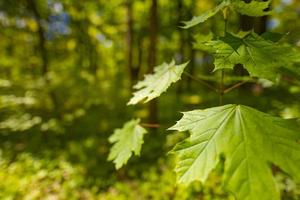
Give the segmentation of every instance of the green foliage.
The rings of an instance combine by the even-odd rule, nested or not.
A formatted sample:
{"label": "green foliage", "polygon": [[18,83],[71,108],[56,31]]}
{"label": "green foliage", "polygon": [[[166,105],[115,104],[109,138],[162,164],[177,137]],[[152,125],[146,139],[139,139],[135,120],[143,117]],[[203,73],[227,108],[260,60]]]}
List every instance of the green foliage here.
{"label": "green foliage", "polygon": [[[300,123],[296,120],[287,120],[269,115],[249,107],[240,105],[229,104],[228,105],[201,110],[185,112],[183,118],[169,130],[184,131],[190,131],[190,137],[181,142],[176,144],[172,151],[178,158],[175,170],[177,174],[179,183],[190,183],[196,180],[206,181],[209,175],[221,161],[221,157],[225,157],[223,184],[227,190],[233,193],[237,199],[243,199],[254,200],[258,199],[269,200],[280,200],[280,195],[271,168],[271,164],[275,165],[298,181],[300,180],[300,171],[298,167],[300,163],[300,146],[298,142],[300,138]],[[225,24],[224,36],[215,38],[211,32],[207,35],[196,34],[194,47],[213,54],[215,70],[223,69],[218,92],[222,103],[223,94],[239,86],[240,82],[227,90],[224,89],[224,68],[234,69],[236,65],[241,64],[249,73],[251,77],[263,78],[273,81],[279,80],[279,76],[288,73],[298,74],[300,69],[296,67],[300,62],[300,53],[289,44],[281,44],[282,34],[268,32],[261,35],[257,35],[254,31],[241,33],[236,35],[232,34],[227,31],[229,8],[243,15],[258,17],[270,14],[269,8],[271,1],[253,1],[246,3],[241,0],[225,0],[216,7],[189,21],[184,23],[183,28],[189,28],[204,22],[222,10]],[[162,73],[170,72],[166,64],[155,69],[156,74],[146,76],[145,80],[137,84],[135,88],[140,90],[136,92],[128,104],[135,104],[142,100],[149,101],[158,96],[169,87],[172,81],[167,81],[167,85],[163,89],[159,88],[159,84],[166,85],[165,79],[160,77]],[[173,82],[178,81],[185,67],[183,67]],[[156,92],[157,87],[160,91]]]}
{"label": "green foliage", "polygon": [[175,65],[175,61],[170,62],[172,63],[166,64],[168,63],[164,63],[161,65],[157,66],[154,70],[154,74],[146,75],[144,80],[137,83],[133,88],[139,90],[135,92],[134,92],[132,97],[128,103],[128,105],[135,104],[142,101],[147,102],[159,96],[169,88],[171,84],[180,80],[182,74],[184,70],[188,63],[186,63],[179,65]]}
{"label": "green foliage", "polygon": [[268,15],[272,12],[270,11],[265,11],[269,8],[271,1],[272,0],[264,1],[259,1],[253,0],[249,3],[244,2],[246,1],[240,0],[232,0],[232,3],[235,10],[241,14],[255,17]]}
{"label": "green foliage", "polygon": [[194,17],[189,21],[183,22],[184,24],[183,28],[187,29],[197,25],[204,22],[218,13],[218,12],[227,7],[233,9],[233,10],[238,12],[241,14],[249,16],[253,16],[255,17],[268,15],[272,12],[270,11],[266,11],[266,9],[270,7],[269,6],[271,2],[271,0],[264,2],[253,0],[249,3],[246,3],[242,0],[225,0],[217,6],[211,10],[205,12],[199,16]]}
{"label": "green foliage", "polygon": [[197,25],[204,22],[211,17],[212,17],[218,13],[221,10],[227,6],[230,5],[229,1],[223,1],[223,2],[211,10],[204,12],[202,15],[194,17],[189,21],[183,22],[184,24],[183,28],[187,29]]}
{"label": "green foliage", "polygon": [[[176,183],[176,174],[171,171],[176,162],[174,155],[165,156],[171,148],[188,136],[187,132],[164,133],[163,127],[169,126],[179,115],[178,110],[190,110],[215,106],[222,91],[220,73],[211,73],[213,66],[214,48],[208,42],[218,40],[238,52],[241,45],[239,41],[235,44],[224,38],[224,23],[227,22],[227,32],[236,33],[244,25],[253,27],[265,41],[285,48],[286,51],[290,51],[283,42],[299,46],[300,25],[299,12],[300,1],[294,0],[289,1],[273,0],[271,6],[264,0],[253,0],[249,3],[239,0],[191,0],[183,1],[157,0],[157,9],[151,9],[151,5],[154,1],[121,0],[103,1],[47,0],[26,0],[14,1],[0,0],[0,160],[0,199],[9,200],[28,199],[33,200],[46,199],[125,200],[129,199],[180,200],[234,200],[233,194],[225,191],[221,184],[224,168],[222,159],[203,184],[196,180],[187,186]],[[300,117],[300,85],[299,58],[294,58],[287,65],[275,67],[276,77],[282,76],[275,84],[266,80],[250,78],[239,64],[231,70],[225,70],[224,90],[248,81],[244,86],[225,95],[224,102],[248,105],[283,118]],[[173,82],[167,78],[169,71],[161,77],[154,78],[137,91],[150,88],[137,103],[161,94],[168,90],[157,102],[157,108],[152,104],[124,107],[131,92],[127,83],[133,83],[140,75],[153,69],[148,65],[152,54],[156,56],[155,63],[161,63],[175,54],[174,58],[179,64],[186,60],[191,60],[190,64],[184,68],[185,74],[181,81],[169,87]],[[151,134],[147,135],[142,151],[143,156],[137,159],[132,158],[136,151],[122,144],[131,137],[125,137],[110,144],[108,140],[113,130],[130,117],[145,119],[158,117],[159,122],[141,122],[139,126],[151,127]],[[275,167],[271,167],[283,200],[297,200],[300,196],[300,185]],[[122,148],[113,160],[121,159],[122,168],[116,171],[112,162],[107,162],[107,157],[119,142],[133,162],[126,168]],[[201,15],[186,25],[191,27],[201,22],[207,22],[188,32],[179,28],[180,22],[191,17],[195,12]],[[241,13],[252,16],[272,15],[264,18],[256,17],[245,21]],[[199,51],[194,51],[191,39],[194,33],[198,33],[195,46]],[[297,163],[290,163],[290,149],[286,157],[286,163],[293,169]],[[156,35],[156,48],[148,48],[153,44],[151,34]],[[260,33],[263,29],[288,34]],[[240,40],[249,33],[243,35],[232,35]],[[156,111],[158,116],[149,116],[152,111]],[[127,135],[132,136],[135,130],[129,130]],[[156,49],[150,56],[149,49]],[[177,75],[170,73],[174,80]],[[156,17],[157,23],[151,23]],[[271,186],[274,184],[261,181]],[[276,131],[273,125],[269,128]],[[298,74],[298,79],[292,77]],[[157,86],[152,85],[157,80]],[[222,20],[222,13],[226,20]],[[286,52],[280,56],[287,56]],[[260,146],[257,151],[265,147]],[[274,56],[278,60],[282,59]]]}
{"label": "green foliage", "polygon": [[195,180],[205,181],[210,173],[216,166],[220,159],[221,154],[225,156],[224,182],[225,187],[234,193],[238,199],[244,199],[255,200],[259,199],[270,200],[280,199],[270,167],[269,162],[274,164],[300,181],[300,146],[298,142],[300,138],[300,124],[295,120],[286,120],[268,115],[249,107],[240,105],[227,105],[223,106],[202,110],[196,110],[183,113],[184,115],[182,119],[178,121],[176,125],[170,128],[170,130],[185,131],[191,131],[190,137],[182,142],[176,145],[173,151],[178,157],[176,168],[179,182],[188,183]]}
{"label": "green foliage", "polygon": [[126,164],[129,159],[132,155],[134,153],[135,155],[139,155],[141,150],[141,147],[144,141],[143,138],[144,136],[147,132],[144,128],[139,125],[140,119],[135,119],[137,120],[132,120],[124,124],[124,126],[120,129],[116,129],[113,134],[109,138],[110,143],[114,143],[114,144],[111,149],[109,155],[108,160],[113,160],[117,169],[121,168],[124,164]]}
{"label": "green foliage", "polygon": [[116,183],[113,187],[114,190],[110,190],[100,194],[100,199],[107,200],[117,200],[138,199],[145,200],[149,199],[158,200],[187,200],[198,199],[200,198],[204,200],[234,200],[233,196],[225,193],[225,192],[220,185],[221,179],[218,173],[214,173],[207,182],[206,185],[202,185],[198,182],[195,182],[188,187],[186,187],[183,185],[174,185],[175,180],[176,182],[172,168],[169,164],[164,163],[163,159],[160,159],[158,163],[154,163],[156,167],[150,166],[146,166],[142,174],[135,178],[129,181],[121,182]]}
{"label": "green foliage", "polygon": [[272,40],[277,40],[279,36],[270,37],[270,35],[266,35],[262,37],[253,32],[250,32],[243,36],[238,36],[228,33],[227,33],[225,37],[220,37],[219,39],[206,42],[205,44],[210,47],[212,53],[213,53],[215,61],[214,60],[215,70],[222,69],[226,68],[233,69],[235,65],[242,64],[246,68],[250,75],[250,76],[263,78],[275,81],[279,74],[281,74],[286,70],[298,71],[294,64],[299,63],[300,54],[294,49],[290,46],[285,44],[281,44],[277,42],[273,42]]}
{"label": "green foliage", "polygon": [[83,168],[79,166],[75,166],[60,157],[54,160],[46,158],[41,159],[32,157],[32,155],[24,153],[18,156],[14,163],[9,163],[1,157],[0,166],[0,199],[6,200],[17,199],[28,199],[32,200],[45,199],[58,199],[65,200],[88,199],[95,199],[94,192],[90,191],[85,188],[85,173]]}

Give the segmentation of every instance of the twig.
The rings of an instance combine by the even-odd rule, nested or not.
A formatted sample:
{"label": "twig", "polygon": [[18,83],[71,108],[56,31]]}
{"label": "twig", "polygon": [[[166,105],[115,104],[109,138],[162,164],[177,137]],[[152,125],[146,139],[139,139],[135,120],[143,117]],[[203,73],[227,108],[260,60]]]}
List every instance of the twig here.
{"label": "twig", "polygon": [[213,90],[213,91],[218,93],[218,89],[217,89],[208,83],[202,80],[195,77],[187,72],[184,72],[185,75],[189,77],[193,80],[203,85],[212,90]]}
{"label": "twig", "polygon": [[225,71],[226,70],[222,69],[221,74],[220,84],[219,93],[219,104],[222,105],[223,105],[223,101],[224,95],[225,94],[224,91],[224,85]]}
{"label": "twig", "polygon": [[247,79],[246,81],[242,81],[236,84],[235,84],[232,86],[228,88],[223,91],[224,94],[228,93],[233,90],[239,87],[248,82]]}
{"label": "twig", "polygon": [[141,123],[140,125],[147,128],[158,128],[161,126],[158,124],[151,124],[145,123]]}

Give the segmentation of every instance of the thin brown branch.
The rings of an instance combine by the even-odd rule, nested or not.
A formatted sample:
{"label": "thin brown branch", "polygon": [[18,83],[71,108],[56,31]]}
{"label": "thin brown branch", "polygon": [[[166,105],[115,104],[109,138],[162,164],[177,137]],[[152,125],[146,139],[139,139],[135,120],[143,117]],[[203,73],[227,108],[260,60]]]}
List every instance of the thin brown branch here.
{"label": "thin brown branch", "polygon": [[162,127],[158,124],[153,124],[145,123],[141,123],[140,125],[147,128],[157,128]]}
{"label": "thin brown branch", "polygon": [[248,82],[247,79],[246,81],[242,81],[236,84],[235,84],[232,86],[228,88],[223,91],[224,94],[228,93],[233,90],[243,85]]}
{"label": "thin brown branch", "polygon": [[213,86],[208,83],[207,82],[195,77],[195,76],[192,75],[187,72],[183,72],[184,74],[185,75],[189,77],[193,80],[203,85],[217,93],[218,93],[218,89],[217,89]]}
{"label": "thin brown branch", "polygon": [[224,85],[225,71],[226,70],[222,69],[221,74],[220,82],[219,95],[219,104],[222,105],[223,105],[224,93],[225,95],[224,90]]}

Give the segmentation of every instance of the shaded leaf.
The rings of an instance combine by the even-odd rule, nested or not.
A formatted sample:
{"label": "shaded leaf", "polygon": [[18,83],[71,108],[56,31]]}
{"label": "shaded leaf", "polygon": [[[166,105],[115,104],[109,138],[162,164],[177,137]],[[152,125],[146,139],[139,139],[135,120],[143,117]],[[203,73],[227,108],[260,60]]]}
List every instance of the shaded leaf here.
{"label": "shaded leaf", "polygon": [[210,46],[206,45],[207,42],[212,40],[213,38],[213,34],[214,33],[210,32],[209,33],[205,35],[206,34],[201,34],[199,33],[194,36],[195,43],[194,41],[193,46],[195,49],[209,52],[212,50]]}
{"label": "shaded leaf", "polygon": [[253,32],[246,34],[246,36],[242,37],[237,36],[227,33],[225,37],[219,38],[219,40],[215,40],[207,42],[206,45],[207,45],[214,49],[213,52],[215,60],[214,62],[215,70],[226,68],[232,69],[236,64],[242,64],[249,72],[250,76],[263,78],[275,81],[279,74],[285,70],[282,69],[288,69],[293,71],[295,67],[294,65],[299,62],[300,53],[295,50],[291,46],[274,42],[269,39],[267,40]]}
{"label": "shaded leaf", "polygon": [[272,0],[266,1],[258,1],[252,0],[251,2],[247,3],[242,0],[233,0],[232,3],[232,5],[237,12],[244,15],[256,17],[263,16],[271,14],[271,11],[267,10],[269,8],[271,1]]}
{"label": "shaded leaf", "polygon": [[284,34],[273,32],[265,32],[260,36],[266,40],[273,41],[271,42],[276,42],[280,41],[283,37],[287,35],[288,34]]}

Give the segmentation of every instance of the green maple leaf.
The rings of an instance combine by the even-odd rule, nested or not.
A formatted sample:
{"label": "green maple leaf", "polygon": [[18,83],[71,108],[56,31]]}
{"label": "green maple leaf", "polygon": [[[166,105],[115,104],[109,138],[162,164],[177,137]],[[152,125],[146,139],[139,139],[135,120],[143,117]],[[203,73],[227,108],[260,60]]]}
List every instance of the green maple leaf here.
{"label": "green maple leaf", "polygon": [[130,100],[127,105],[133,104],[137,104],[137,103],[142,101],[145,103],[159,96],[168,89],[172,83],[176,82],[180,79],[183,72],[188,63],[186,63],[179,65],[175,65],[175,61],[170,62],[172,63],[166,64],[168,63],[164,63],[161,65],[157,66],[154,70],[154,74],[145,75],[145,79],[144,80],[137,83],[134,87],[137,91],[133,93],[133,97]]}
{"label": "green maple leaf", "polygon": [[194,36],[195,43],[194,41],[193,45],[194,49],[195,49],[203,51],[210,52],[212,48],[206,44],[208,42],[206,41],[211,41],[213,38],[213,34],[214,33],[210,32],[207,34],[203,34],[199,33]]}
{"label": "green maple leaf", "polygon": [[291,46],[274,42],[279,39],[278,36],[273,38],[272,39],[270,35],[260,36],[253,32],[251,32],[242,37],[227,33],[225,37],[222,37],[217,40],[208,41],[206,44],[211,48],[215,59],[214,63],[215,67],[215,70],[226,68],[232,69],[237,64],[242,64],[249,72],[250,76],[263,78],[275,81],[279,74],[285,71],[285,69],[291,71],[295,71],[294,65],[299,62],[300,54],[294,49]]}
{"label": "green maple leaf", "polygon": [[182,26],[182,28],[187,29],[197,25],[204,22],[208,19],[212,17],[218,13],[218,12],[230,4],[229,3],[228,1],[223,1],[223,2],[211,10],[205,12],[201,15],[197,16],[195,16],[189,21],[185,21],[183,22],[184,26]]}
{"label": "green maple leaf", "polygon": [[273,32],[271,32],[267,31],[269,32],[265,32],[260,36],[266,40],[272,41],[273,42],[277,42],[281,40],[284,36],[288,35],[288,33],[284,34]]}
{"label": "green maple leaf", "polygon": [[140,155],[141,148],[143,143],[143,138],[144,136],[147,132],[144,128],[139,125],[140,119],[135,119],[137,120],[132,120],[126,123],[125,124],[121,129],[116,129],[113,134],[109,137],[109,142],[115,144],[111,147],[109,155],[108,160],[113,160],[117,169],[121,168],[124,164],[126,164],[129,159],[132,155],[133,153],[136,155]]}
{"label": "green maple leaf", "polygon": [[266,9],[268,9],[271,2],[271,0],[264,2],[252,0],[250,3],[246,3],[242,0],[225,0],[214,8],[205,12],[202,14],[198,16],[194,16],[190,21],[185,21],[183,22],[184,26],[182,26],[182,28],[187,29],[197,25],[204,22],[218,13],[218,12],[227,7],[240,13],[241,14],[255,17],[267,15],[271,14],[271,11],[266,11]]}
{"label": "green maple leaf", "polygon": [[242,0],[233,0],[232,3],[232,5],[237,12],[244,15],[256,17],[268,15],[272,12],[271,11],[267,11],[265,10],[269,8],[271,1],[271,0],[262,2],[253,0],[249,3],[247,3]]}
{"label": "green maple leaf", "polygon": [[205,181],[210,173],[216,166],[219,161],[220,155],[225,155],[225,161],[224,176],[223,183],[225,188],[234,193],[238,200],[279,200],[280,198],[271,169],[270,163],[274,164],[298,180],[300,180],[300,128],[299,123],[295,120],[287,120],[271,116],[249,107],[241,105],[227,105],[203,110],[196,110],[182,113],[185,115],[170,130],[186,131],[190,131],[191,136],[175,146],[172,152],[176,154],[178,159],[175,171],[178,174],[178,182],[189,183],[195,180]]}

